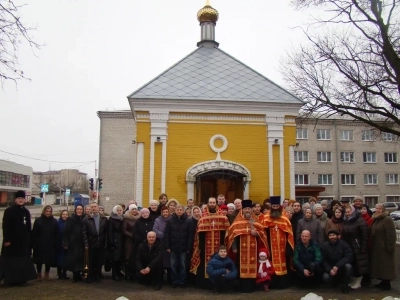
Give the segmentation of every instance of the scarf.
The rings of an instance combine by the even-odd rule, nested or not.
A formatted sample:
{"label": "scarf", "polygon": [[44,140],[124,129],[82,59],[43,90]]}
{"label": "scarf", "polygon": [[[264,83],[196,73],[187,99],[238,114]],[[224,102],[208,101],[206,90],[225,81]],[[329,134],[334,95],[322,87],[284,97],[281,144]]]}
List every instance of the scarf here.
{"label": "scarf", "polygon": [[258,261],[260,265],[259,266],[258,273],[262,274],[263,273],[264,273],[263,269],[263,265],[265,264],[267,268],[267,269],[271,267],[271,265],[268,259],[264,261],[260,261],[260,260]]}

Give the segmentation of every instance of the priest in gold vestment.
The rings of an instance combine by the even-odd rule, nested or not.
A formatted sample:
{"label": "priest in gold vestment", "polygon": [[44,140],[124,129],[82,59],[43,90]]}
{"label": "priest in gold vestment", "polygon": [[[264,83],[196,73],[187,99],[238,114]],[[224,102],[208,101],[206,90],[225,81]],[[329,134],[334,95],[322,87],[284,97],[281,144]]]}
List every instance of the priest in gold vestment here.
{"label": "priest in gold vestment", "polygon": [[207,265],[210,260],[212,255],[216,253],[221,245],[224,245],[225,236],[229,227],[229,223],[228,219],[218,208],[216,199],[212,197],[208,201],[207,207],[198,222],[194,242],[193,253],[191,263],[190,272],[196,275],[196,286],[201,288],[208,289],[212,288],[212,285],[208,278],[206,271]]}
{"label": "priest in gold vestment", "polygon": [[237,216],[232,224],[229,228],[226,243],[228,249],[232,250],[233,253],[236,253],[236,263],[239,275],[240,291],[244,293],[254,292],[256,285],[256,281],[258,269],[258,249],[263,248],[268,249],[267,239],[263,225],[259,222],[257,217],[252,212],[252,200],[242,200],[242,209]]}
{"label": "priest in gold vestment", "polygon": [[272,278],[270,286],[272,288],[285,288],[289,286],[292,272],[291,265],[291,261],[293,256],[294,242],[293,232],[290,220],[282,213],[282,207],[280,204],[281,196],[270,196],[271,210],[270,214],[264,216],[262,223],[266,228],[267,235],[272,264],[275,270],[275,274]]}

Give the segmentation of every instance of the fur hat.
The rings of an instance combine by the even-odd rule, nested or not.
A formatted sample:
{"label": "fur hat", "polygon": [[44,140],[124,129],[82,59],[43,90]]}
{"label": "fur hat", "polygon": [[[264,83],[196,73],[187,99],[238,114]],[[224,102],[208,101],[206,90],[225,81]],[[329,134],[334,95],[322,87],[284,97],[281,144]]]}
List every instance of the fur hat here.
{"label": "fur hat", "polygon": [[15,199],[20,198],[25,198],[26,196],[25,191],[21,190],[20,190],[16,192]]}
{"label": "fur hat", "polygon": [[248,200],[243,200],[242,203],[242,209],[246,208],[249,207],[247,208],[252,208],[252,200],[246,199]]}
{"label": "fur hat", "polygon": [[159,205],[159,201],[157,200],[150,200],[149,203],[149,205],[153,204],[157,204],[158,207]]}
{"label": "fur hat", "polygon": [[171,203],[176,203],[174,204],[179,205],[179,203],[176,199],[172,198],[170,199],[169,199],[165,205],[168,207],[169,207]]}
{"label": "fur hat", "polygon": [[270,196],[270,204],[273,205],[275,204],[276,206],[276,204],[281,205],[281,196]]}

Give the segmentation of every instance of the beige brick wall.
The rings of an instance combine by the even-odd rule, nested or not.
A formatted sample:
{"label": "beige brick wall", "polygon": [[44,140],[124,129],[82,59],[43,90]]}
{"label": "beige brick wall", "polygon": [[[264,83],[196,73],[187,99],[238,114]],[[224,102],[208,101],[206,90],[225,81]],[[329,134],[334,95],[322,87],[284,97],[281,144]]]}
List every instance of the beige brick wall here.
{"label": "beige brick wall", "polygon": [[[135,140],[135,123],[131,111],[121,111],[119,112],[97,112],[100,120],[99,177],[103,179],[103,188],[101,192],[100,204],[104,205],[107,213],[110,213],[113,207],[119,203],[126,203],[135,196],[135,187],[134,185],[136,164],[136,145],[131,141]],[[106,201],[106,197],[109,197],[109,201]]]}
{"label": "beige brick wall", "polygon": [[[333,185],[323,185],[327,190],[319,195],[324,196],[333,196],[335,200],[343,196],[361,195],[362,196],[374,195],[378,196],[378,201],[385,202],[387,195],[400,195],[399,185],[387,185],[385,175],[388,174],[400,174],[400,168],[399,163],[385,163],[384,158],[384,152],[396,152],[399,161],[399,142],[387,142],[382,140],[379,133],[375,133],[376,140],[371,142],[362,141],[362,132],[371,128],[359,122],[354,122],[342,120],[322,120],[315,124],[315,122],[302,122],[298,119],[298,128],[307,128],[308,132],[308,139],[297,139],[298,146],[293,151],[308,151],[309,162],[295,162],[295,174],[309,174],[310,185],[318,185],[318,174],[333,174]],[[340,181],[340,174],[355,174],[356,185],[342,185]],[[317,162],[317,151],[328,151],[332,152],[332,162]],[[317,140],[317,129],[330,129],[331,133],[331,140]],[[378,174],[378,184],[374,185],[364,185],[364,174]],[[354,163],[345,163],[340,160],[340,152],[354,152]],[[363,152],[376,152],[376,163],[363,163]],[[345,141],[340,139],[340,134],[342,130],[353,130],[353,141]]]}

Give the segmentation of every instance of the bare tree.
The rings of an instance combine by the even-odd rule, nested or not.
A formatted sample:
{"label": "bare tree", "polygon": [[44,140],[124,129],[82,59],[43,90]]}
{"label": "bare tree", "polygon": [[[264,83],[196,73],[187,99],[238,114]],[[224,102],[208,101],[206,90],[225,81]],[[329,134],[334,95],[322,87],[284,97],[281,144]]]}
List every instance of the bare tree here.
{"label": "bare tree", "polygon": [[305,102],[302,112],[305,117],[316,116],[327,117],[337,114],[350,117],[368,124],[377,130],[394,134],[400,137],[400,120],[399,116],[400,102],[400,59],[399,55],[400,37],[399,15],[400,11],[400,0],[292,0],[292,4],[298,9],[302,10],[310,8],[321,9],[322,17],[315,18],[310,24],[301,29],[306,39],[306,43],[291,51],[283,61],[282,72],[290,90]]}
{"label": "bare tree", "polygon": [[38,48],[41,46],[33,40],[30,32],[36,28],[27,27],[21,20],[19,13],[23,5],[16,5],[13,0],[0,0],[0,77],[2,84],[7,80],[11,80],[15,82],[20,79],[28,79],[20,67],[18,61],[18,50],[19,46],[22,42],[26,42],[33,48]]}

